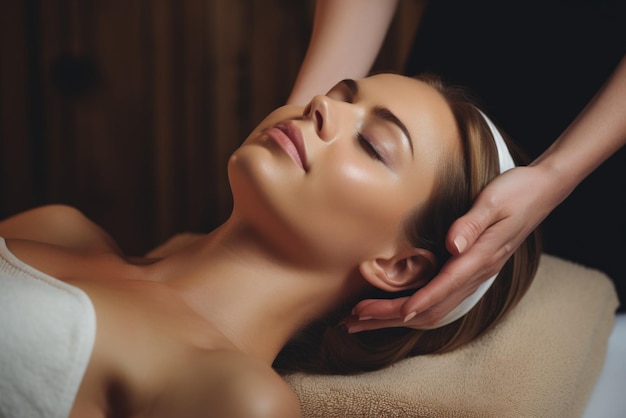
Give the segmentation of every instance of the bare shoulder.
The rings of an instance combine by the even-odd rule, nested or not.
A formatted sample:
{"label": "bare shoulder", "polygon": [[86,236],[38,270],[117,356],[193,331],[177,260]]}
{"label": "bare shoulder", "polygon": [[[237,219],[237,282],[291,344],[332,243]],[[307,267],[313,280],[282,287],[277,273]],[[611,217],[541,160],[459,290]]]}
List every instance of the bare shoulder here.
{"label": "bare shoulder", "polygon": [[239,353],[229,352],[215,353],[215,361],[220,363],[220,369],[219,377],[212,379],[216,385],[217,398],[226,407],[223,417],[254,417],[262,418],[276,417],[294,418],[300,416],[299,402],[295,394],[283,379],[269,366],[256,359]]}
{"label": "bare shoulder", "polygon": [[106,232],[77,209],[66,205],[46,205],[26,211],[0,221],[0,237],[32,241],[54,245],[79,251],[94,252],[106,252],[121,253],[116,243]]}
{"label": "bare shoulder", "polygon": [[191,417],[240,418],[300,418],[299,402],[295,394],[282,378],[267,364],[244,354],[228,351],[216,351],[206,355],[187,371],[182,371],[178,378],[172,381],[170,386],[163,395],[149,416],[154,417],[179,416]]}

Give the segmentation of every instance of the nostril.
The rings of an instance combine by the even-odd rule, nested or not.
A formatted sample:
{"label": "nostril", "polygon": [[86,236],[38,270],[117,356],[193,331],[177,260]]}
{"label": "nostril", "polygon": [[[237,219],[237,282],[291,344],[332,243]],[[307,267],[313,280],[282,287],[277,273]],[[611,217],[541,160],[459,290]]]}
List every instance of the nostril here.
{"label": "nostril", "polygon": [[323,126],[323,119],[321,113],[318,111],[316,111],[315,114],[315,118],[317,123],[317,127],[318,131],[321,131]]}

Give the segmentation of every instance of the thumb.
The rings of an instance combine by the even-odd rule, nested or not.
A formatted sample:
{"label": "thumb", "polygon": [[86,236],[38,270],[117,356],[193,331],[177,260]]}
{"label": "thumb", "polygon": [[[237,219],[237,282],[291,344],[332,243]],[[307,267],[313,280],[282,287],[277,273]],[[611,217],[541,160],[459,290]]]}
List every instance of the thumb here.
{"label": "thumb", "polygon": [[490,208],[492,207],[481,204],[480,200],[477,200],[471,210],[461,217],[456,220],[451,226],[448,232],[446,240],[446,248],[453,254],[460,254],[468,250],[483,233],[488,228],[496,221],[495,216],[495,211]]}

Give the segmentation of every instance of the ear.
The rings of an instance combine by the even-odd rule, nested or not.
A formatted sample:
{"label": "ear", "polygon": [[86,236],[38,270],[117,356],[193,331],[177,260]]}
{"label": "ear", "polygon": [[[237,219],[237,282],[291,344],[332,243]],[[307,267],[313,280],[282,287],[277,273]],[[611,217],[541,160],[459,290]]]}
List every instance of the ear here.
{"label": "ear", "polygon": [[397,251],[392,257],[382,257],[369,260],[362,262],[359,266],[359,270],[362,275],[371,285],[388,292],[396,292],[412,288],[417,288],[423,286],[434,274],[437,265],[435,256],[431,251],[424,249],[407,246]]}

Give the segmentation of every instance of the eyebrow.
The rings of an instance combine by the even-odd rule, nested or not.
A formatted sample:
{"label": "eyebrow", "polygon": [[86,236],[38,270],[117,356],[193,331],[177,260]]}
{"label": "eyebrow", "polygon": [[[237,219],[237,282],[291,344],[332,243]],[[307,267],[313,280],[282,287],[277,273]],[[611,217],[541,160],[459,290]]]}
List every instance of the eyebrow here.
{"label": "eyebrow", "polygon": [[414,152],[413,146],[413,142],[408,130],[401,120],[386,107],[376,106],[373,111],[374,115],[381,119],[396,125],[403,133],[406,138],[411,150],[412,157]]}
{"label": "eyebrow", "polygon": [[[402,132],[407,140],[411,150],[411,155],[413,158],[414,150],[413,141],[404,123],[392,112],[387,107],[381,106],[376,106],[373,111],[373,114],[378,118],[396,125]],[[349,91],[351,95],[351,99],[355,97],[358,93],[359,89],[357,82],[352,79],[343,79],[340,83],[344,85]]]}

